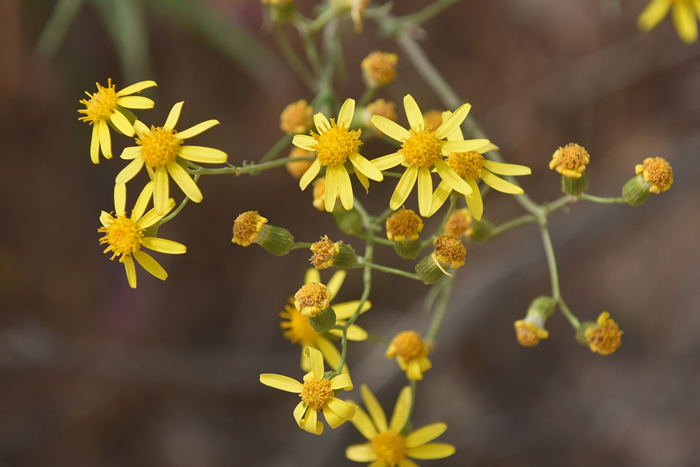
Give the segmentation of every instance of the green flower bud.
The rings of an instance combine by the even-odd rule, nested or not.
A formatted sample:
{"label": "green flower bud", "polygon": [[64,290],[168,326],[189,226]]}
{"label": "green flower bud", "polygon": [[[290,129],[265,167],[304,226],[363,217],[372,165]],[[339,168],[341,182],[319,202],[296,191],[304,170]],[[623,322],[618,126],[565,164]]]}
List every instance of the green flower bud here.
{"label": "green flower bud", "polygon": [[577,197],[586,191],[588,187],[588,181],[586,172],[582,172],[578,178],[562,175],[561,179],[562,187],[563,192],[572,196]]}
{"label": "green flower bud", "polygon": [[335,326],[336,322],[336,316],[335,312],[332,307],[329,306],[316,314],[312,317],[309,317],[308,320],[314,330],[319,333],[324,333],[329,331]]}
{"label": "green flower bud", "polygon": [[401,258],[406,259],[415,259],[421,250],[421,243],[420,239],[410,240],[412,239],[408,239],[404,241],[395,241],[393,245],[396,252]]}
{"label": "green flower bud", "polygon": [[629,205],[634,206],[640,205],[646,202],[649,197],[651,192],[649,189],[652,185],[651,183],[644,181],[643,175],[637,175],[628,181],[622,188],[622,196]]}

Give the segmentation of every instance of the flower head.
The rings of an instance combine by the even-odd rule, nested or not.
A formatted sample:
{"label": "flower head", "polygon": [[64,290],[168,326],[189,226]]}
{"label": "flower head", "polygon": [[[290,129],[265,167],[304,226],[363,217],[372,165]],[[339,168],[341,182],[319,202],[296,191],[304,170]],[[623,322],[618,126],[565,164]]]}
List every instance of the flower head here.
{"label": "flower head", "polygon": [[312,250],[313,254],[310,261],[316,269],[325,269],[333,265],[334,257],[340,253],[340,248],[339,243],[334,243],[325,235],[320,241],[313,243],[310,249]]}
{"label": "flower head", "polygon": [[154,207],[159,215],[164,213],[169,195],[169,174],[189,199],[195,202],[201,202],[202,194],[197,185],[177,161],[178,157],[191,162],[218,163],[224,163],[227,159],[227,154],[219,150],[205,147],[182,145],[183,141],[197,135],[218,124],[218,120],[208,120],[181,132],[176,132],[175,127],[179,118],[183,102],[179,102],[173,106],[163,127],[147,126],[140,121],[135,121],[134,128],[137,136],[136,141],[138,146],[125,148],[120,157],[126,160],[133,160],[116,176],[116,184],[122,184],[128,182],[145,166],[151,177],[155,182],[155,188],[153,192]]}
{"label": "flower head", "polygon": [[303,377],[303,384],[286,376],[274,374],[260,374],[260,381],[268,386],[285,391],[300,394],[301,401],[294,410],[293,414],[298,426],[308,432],[319,435],[323,432],[323,424],[318,421],[318,412],[322,411],[329,426],[336,428],[347,420],[351,420],[355,415],[356,407],[335,397],[335,391],[352,389],[352,381],[347,373],[329,376],[324,373],[323,357],[320,351],[310,347],[305,347],[304,352],[311,361],[311,371]]}
{"label": "flower head", "polygon": [[671,8],[673,8],[673,21],[678,35],[683,42],[690,44],[696,42],[698,35],[697,20],[697,16],[700,16],[700,5],[694,0],[652,0],[642,12],[638,19],[638,26],[642,31],[647,32],[659,24],[668,13]]}
{"label": "flower head", "polygon": [[312,119],[313,109],[304,98],[286,106],[280,116],[280,127],[286,134],[300,134],[305,133],[312,128]]}
{"label": "flower head", "polygon": [[[100,244],[107,244],[104,253],[113,252],[112,261],[116,256],[125,266],[129,285],[135,289],[137,284],[134,259],[151,274],[162,280],[167,279],[167,272],[148,254],[140,250],[142,246],[155,251],[171,254],[181,254],[186,252],[186,247],[179,243],[155,237],[146,236],[146,229],[160,221],[165,216],[156,214],[154,209],[144,214],[153,190],[153,182],[149,182],[140,195],[132,211],[131,216],[127,217],[125,209],[126,201],[126,188],[124,184],[115,186],[115,215],[102,211],[100,218],[102,226],[97,232],[106,234],[100,240]],[[175,204],[171,198],[166,207],[166,213],[173,209]]]}
{"label": "flower head", "polygon": [[367,105],[365,114],[366,116],[367,125],[374,130],[377,136],[382,136],[383,133],[371,123],[371,118],[375,115],[379,115],[395,122],[399,119],[395,109],[396,105],[394,102],[385,100],[380,98]]}
{"label": "flower head", "polygon": [[390,207],[395,210],[402,206],[418,180],[418,190],[419,212],[423,217],[431,216],[432,186],[431,168],[435,168],[440,176],[450,188],[464,194],[471,194],[472,190],[468,183],[459,177],[442,157],[452,151],[468,151],[484,147],[489,144],[488,140],[444,141],[444,139],[451,135],[465,119],[471,106],[467,104],[462,106],[435,130],[426,127],[420,109],[411,95],[405,95],[404,105],[410,126],[408,130],[382,116],[374,116],[371,121],[378,129],[388,136],[402,143],[402,147],[398,152],[375,159],[371,162],[380,170],[386,170],[401,164],[407,167],[396,188],[390,201]]}
{"label": "flower head", "polygon": [[[501,192],[512,194],[522,194],[523,190],[519,187],[502,179],[494,174],[505,175],[526,175],[531,173],[530,168],[520,165],[501,163],[488,160],[483,157],[485,153],[499,148],[488,142],[478,148],[462,152],[452,152],[448,154],[447,164],[453,169],[457,176],[468,184],[472,191],[464,195],[471,214],[475,220],[480,221],[483,213],[483,201],[477,183],[480,178],[488,185]],[[430,213],[434,214],[445,202],[454,188],[445,180],[437,188],[432,199]],[[458,126],[448,137],[448,141],[463,141],[464,139],[460,128]],[[451,112],[443,112],[443,120],[450,118]]]}
{"label": "flower head", "polygon": [[[286,165],[287,170],[293,178],[299,180],[309,168],[312,164],[312,161],[306,160],[299,160],[301,161],[289,162]],[[300,148],[294,147],[290,152],[289,157],[294,158],[303,158],[315,156],[313,152]]]}
{"label": "flower head", "polygon": [[390,359],[396,356],[397,362],[403,371],[406,371],[408,380],[422,380],[424,372],[430,369],[432,365],[430,361],[427,357],[429,353],[429,348],[417,332],[413,331],[405,331],[396,335],[386,351],[385,356]]}
{"label": "flower head", "polygon": [[248,211],[239,215],[234,222],[233,229],[233,237],[232,242],[242,246],[247,247],[257,239],[262,228],[268,221],[267,219],[259,215],[257,211]]}
{"label": "flower head", "polygon": [[468,209],[464,208],[454,210],[443,227],[444,232],[459,238],[463,235],[467,237],[473,233],[472,222],[472,217]]}
{"label": "flower head", "polygon": [[408,240],[418,240],[419,234],[423,229],[423,220],[413,211],[404,207],[388,217],[386,222],[387,238],[392,241],[401,242]]}
{"label": "flower head", "polygon": [[[340,362],[340,354],[334,344],[322,333],[316,332],[309,322],[308,317],[301,314],[294,305],[294,299],[290,297],[290,303],[285,306],[285,311],[280,314],[283,319],[280,328],[285,329],[284,337],[294,343],[300,344],[302,348],[310,347],[321,351],[325,360],[331,368],[336,369]],[[336,315],[336,325],[344,325],[349,318],[356,312],[360,304],[360,300],[356,300],[332,305]],[[335,297],[340,289],[346,275],[346,271],[337,271],[328,282],[327,286]],[[353,324],[348,327],[347,334],[348,340],[357,341],[363,341],[367,339],[368,333],[359,326]],[[307,271],[304,283],[320,283],[321,279],[318,270],[312,268]],[[309,358],[302,351],[301,368],[306,371],[310,371],[311,365]],[[365,301],[360,310],[361,314],[371,308],[371,302]],[[342,331],[335,329],[327,333],[342,337]],[[347,371],[347,365],[344,365],[343,372]]]}
{"label": "flower head", "polygon": [[319,134],[311,132],[311,136],[305,135],[296,135],[293,140],[293,144],[300,148],[316,152],[317,158],[300,180],[300,186],[303,191],[318,174],[322,166],[326,166],[325,196],[324,201],[326,211],[332,212],[338,195],[344,208],[350,210],[353,206],[353,192],[348,171],[344,164],[348,159],[352,163],[358,178],[366,189],[369,185],[368,178],[377,181],[383,180],[383,175],[366,159],[357,152],[361,144],[359,131],[349,129],[354,113],[355,103],[353,99],[347,99],[340,110],[337,124],[334,119],[329,120],[321,113],[314,114],[314,121]]}
{"label": "flower head", "polygon": [[525,347],[532,347],[537,345],[541,339],[545,339],[549,337],[549,333],[544,328],[544,320],[541,319],[537,320],[535,316],[529,315],[525,320],[519,320],[515,321],[514,325],[518,342]]}
{"label": "flower head", "polygon": [[661,192],[666,191],[670,188],[673,182],[673,172],[669,163],[664,159],[660,157],[653,158],[648,158],[644,160],[643,164],[636,165],[635,170],[638,175],[643,174],[645,182],[653,184],[648,191],[659,194]]}
{"label": "flower head", "polygon": [[294,296],[294,304],[296,308],[304,316],[313,317],[323,310],[329,307],[331,299],[333,295],[331,290],[323,284],[316,282],[310,282],[301,287]]}
{"label": "flower head", "polygon": [[436,238],[433,242],[435,248],[435,252],[434,254],[437,260],[446,265],[448,264],[453,268],[458,268],[463,265],[466,255],[466,250],[460,239],[453,235],[449,234],[445,234]]}
{"label": "flower head", "polygon": [[580,178],[585,171],[587,165],[590,161],[590,157],[587,151],[582,147],[574,143],[570,143],[565,146],[560,148],[553,154],[552,159],[549,164],[549,169],[554,169],[561,174],[570,178]]}
{"label": "flower head", "polygon": [[361,64],[361,68],[363,72],[363,77],[365,81],[370,88],[376,88],[384,86],[388,84],[396,78],[396,68],[398,61],[398,57],[396,54],[379,51],[374,51],[364,58]]}
{"label": "flower head", "polygon": [[615,322],[610,317],[607,311],[600,314],[595,325],[588,328],[585,332],[585,337],[588,342],[591,351],[603,355],[607,355],[616,351],[621,346],[621,337],[623,332]]}
{"label": "flower head", "polygon": [[442,125],[443,121],[442,116],[442,112],[435,110],[430,110],[423,114],[423,117],[425,128],[436,129]]}
{"label": "flower head", "polygon": [[411,411],[412,401],[411,389],[407,386],[402,389],[398,397],[394,411],[388,425],[385,413],[375,397],[366,385],[361,385],[361,396],[369,414],[359,406],[352,423],[369,442],[350,446],[346,450],[346,456],[351,460],[358,462],[372,462],[372,467],[389,466],[411,467],[417,465],[406,458],[423,459],[436,459],[448,457],[455,452],[454,446],[444,443],[429,443],[446,431],[447,425],[443,423],[433,423],[412,431],[405,435],[403,433]]}
{"label": "flower head", "polygon": [[128,136],[134,136],[134,127],[125,114],[125,109],[151,109],[155,103],[150,99],[139,96],[132,96],[132,94],[138,93],[142,90],[156,85],[155,81],[144,81],[136,83],[117,92],[110,78],[106,88],[97,83],[98,92],[93,94],[86,92],[90,100],[81,100],[80,103],[85,105],[86,109],[78,110],[79,113],[85,114],[80,120],[86,121],[93,125],[93,131],[90,152],[93,163],[98,164],[100,148],[106,159],[112,159],[111,138],[108,126],[108,122],[112,123],[120,132]]}

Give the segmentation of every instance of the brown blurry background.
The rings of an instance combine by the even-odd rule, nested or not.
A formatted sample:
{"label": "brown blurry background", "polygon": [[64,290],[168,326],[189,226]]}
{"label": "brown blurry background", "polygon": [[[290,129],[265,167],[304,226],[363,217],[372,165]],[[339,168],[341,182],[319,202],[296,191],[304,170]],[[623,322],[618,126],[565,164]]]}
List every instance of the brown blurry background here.
{"label": "brown blurry background", "polygon": [[[312,209],[310,190],[303,192],[283,168],[251,177],[208,176],[201,179],[204,202],[190,205],[158,235],[188,245],[183,256],[154,255],[171,276],[163,283],[138,268],[139,289],[129,289],[123,266],[102,253],[97,232],[100,210],[113,210],[113,179],[125,164],[118,158],[94,166],[89,159],[90,127],[77,119],[80,98],[111,77],[119,89],[139,79],[156,79],[159,88],[143,93],[157,100],[155,109],[138,112],[147,123],[163,122],[174,102],[185,101],[179,129],[214,117],[222,124],[196,138],[196,144],[223,149],[233,164],[259,159],[280,136],[279,113],[289,101],[312,97],[279,60],[258,3],[253,0],[210,0],[225,21],[237,21],[275,53],[255,75],[161,15],[149,12],[147,22],[152,75],[125,77],[109,36],[94,9],[88,3],[51,60],[33,51],[55,2],[40,0],[0,0],[0,268],[0,466],[71,466],[350,466],[343,449],[364,440],[349,422],[316,438],[296,428],[292,415],[296,397],[261,385],[258,374],[270,371],[300,379],[299,348],[282,339],[277,312],[301,284],[309,255],[301,249],[279,259],[254,246],[244,249],[231,243],[231,224],[240,211],[257,210],[273,224],[290,228],[299,242],[343,238],[329,215]],[[546,323],[551,337],[534,349],[521,348],[514,339],[513,321],[523,318],[530,299],[549,292],[549,278],[538,230],[531,224],[469,249],[432,359],[434,366],[419,385],[414,426],[443,420],[450,428],[439,440],[457,446],[454,457],[419,465],[462,466],[700,466],[700,266],[700,187],[700,44],[684,45],[676,36],[669,17],[648,35],[636,30],[636,18],[646,1],[627,0],[619,12],[609,0],[507,0],[496,2],[464,0],[424,25],[423,47],[446,78],[466,101],[509,162],[530,165],[533,175],[519,179],[533,199],[546,202],[560,196],[559,176],[546,167],[554,149],[572,141],[585,146],[592,156],[589,193],[615,197],[644,157],[662,156],[672,164],[676,180],[671,190],[636,208],[579,203],[550,219],[565,300],[583,321],[607,309],[624,330],[623,345],[613,356],[601,357],[574,342],[571,327],[558,312]],[[410,92],[424,111],[442,106],[392,41],[378,37],[373,22],[357,37],[348,21],[342,24],[349,76],[337,86],[340,99],[362,95],[359,63],[376,48],[399,53],[398,80],[377,96],[399,101]],[[428,289],[376,272],[371,297],[373,307],[358,323],[373,333],[389,338],[402,329],[426,330],[430,317],[420,303]],[[375,343],[350,343],[348,359],[356,387],[367,382],[389,413],[406,378]],[[511,196],[493,192],[486,198],[485,215],[497,224],[523,213]],[[373,213],[383,210],[396,184],[391,179],[358,196]],[[359,298],[361,273],[349,275],[338,301]],[[383,247],[376,258],[379,263],[411,269]],[[426,4],[415,0],[395,4],[394,13],[408,15]],[[370,159],[387,153],[389,146],[371,141],[362,153]],[[113,137],[114,154],[134,141]],[[144,177],[129,184],[129,204]],[[313,3],[304,1],[299,8],[310,15]]]}

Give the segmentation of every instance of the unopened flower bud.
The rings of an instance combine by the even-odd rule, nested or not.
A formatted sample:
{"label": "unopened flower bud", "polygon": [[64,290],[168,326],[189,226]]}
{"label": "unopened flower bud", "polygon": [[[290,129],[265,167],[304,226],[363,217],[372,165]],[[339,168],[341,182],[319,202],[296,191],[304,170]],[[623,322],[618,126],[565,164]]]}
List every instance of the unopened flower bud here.
{"label": "unopened flower bud", "polygon": [[586,166],[590,161],[590,156],[584,148],[574,143],[569,143],[568,145],[561,147],[554,153],[549,165],[550,169],[554,169],[562,175],[562,190],[566,193],[572,196],[578,196],[587,190],[588,182],[585,172]]}
{"label": "unopened flower bud", "polygon": [[353,248],[349,245],[338,242],[334,243],[325,235],[320,241],[313,244],[310,248],[314,254],[310,260],[316,269],[324,269],[333,266],[342,269],[348,269],[354,266],[357,260],[357,256]]}
{"label": "unopened flower bud", "polygon": [[279,227],[267,225],[267,219],[261,216],[255,211],[248,211],[238,216],[234,223],[233,230],[233,237],[232,242],[245,247],[253,243],[257,243],[267,251],[272,254],[278,256],[286,255],[291,249],[294,243],[294,236],[286,229]]}
{"label": "unopened flower bud", "polygon": [[286,106],[280,116],[280,127],[286,134],[300,134],[307,133],[312,127],[312,119],[313,109],[304,98]]}
{"label": "unopened flower bud", "polygon": [[537,345],[541,339],[545,339],[549,336],[548,331],[544,330],[544,325],[547,319],[552,315],[556,308],[556,302],[553,298],[546,296],[539,296],[533,300],[529,306],[525,319],[516,321],[514,325],[518,342],[525,347],[532,347]]}
{"label": "unopened flower bud", "polygon": [[669,163],[665,159],[658,157],[645,159],[643,163],[636,166],[634,171],[638,174],[631,179],[623,186],[622,195],[628,204],[635,206],[643,204],[652,192],[658,194],[669,189],[673,182],[673,172]]}
{"label": "unopened flower bud", "polygon": [[426,284],[431,284],[437,282],[445,275],[452,276],[445,270],[448,266],[456,269],[463,265],[466,254],[466,250],[459,239],[449,234],[445,234],[435,239],[433,243],[435,247],[435,251],[432,254],[425,257],[416,265],[415,269],[418,277]]}
{"label": "unopened flower bud", "polygon": [[422,220],[413,210],[402,208],[389,217],[386,222],[387,238],[394,242],[394,249],[401,258],[408,259],[414,259],[419,253],[421,249],[421,243],[419,238],[419,234],[422,230],[424,225]]}
{"label": "unopened flower bud", "polygon": [[361,63],[361,68],[363,72],[363,77],[368,87],[373,88],[377,88],[385,86],[395,79],[396,75],[396,66],[398,62],[398,56],[392,53],[376,51],[369,54]]}

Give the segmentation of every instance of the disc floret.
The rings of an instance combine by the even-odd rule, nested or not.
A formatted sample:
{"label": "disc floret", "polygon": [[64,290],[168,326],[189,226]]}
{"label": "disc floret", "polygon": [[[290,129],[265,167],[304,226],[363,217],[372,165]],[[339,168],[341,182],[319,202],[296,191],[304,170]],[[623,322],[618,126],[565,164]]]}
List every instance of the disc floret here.
{"label": "disc floret", "polygon": [[141,155],[146,165],[152,169],[163,167],[175,161],[181,146],[183,140],[178,139],[175,130],[168,128],[151,126],[151,131],[144,133],[141,137],[136,138],[136,142],[141,148]]}

